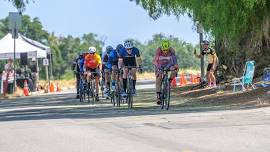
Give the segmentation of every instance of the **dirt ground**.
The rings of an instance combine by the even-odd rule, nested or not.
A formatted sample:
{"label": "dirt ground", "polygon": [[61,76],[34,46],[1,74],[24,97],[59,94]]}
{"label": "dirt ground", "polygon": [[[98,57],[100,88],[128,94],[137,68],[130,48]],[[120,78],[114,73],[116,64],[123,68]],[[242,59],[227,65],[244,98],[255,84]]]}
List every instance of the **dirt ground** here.
{"label": "dirt ground", "polygon": [[184,106],[196,106],[200,105],[207,106],[227,106],[231,107],[235,106],[242,107],[253,107],[270,106],[270,87],[262,87],[254,89],[250,89],[246,91],[239,91],[234,93],[232,88],[231,86],[227,86],[222,88],[207,88],[195,90],[191,90],[192,86],[184,86],[186,87],[175,88],[173,92],[174,92],[177,97],[181,97],[187,100],[185,101],[188,101],[181,105]]}

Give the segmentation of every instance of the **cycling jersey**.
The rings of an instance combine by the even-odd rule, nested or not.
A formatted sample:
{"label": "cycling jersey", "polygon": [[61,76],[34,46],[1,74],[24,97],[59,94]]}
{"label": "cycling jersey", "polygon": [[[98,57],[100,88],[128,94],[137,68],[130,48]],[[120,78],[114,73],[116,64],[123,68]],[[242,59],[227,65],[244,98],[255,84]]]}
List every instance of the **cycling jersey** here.
{"label": "cycling jersey", "polygon": [[202,51],[201,54],[202,55],[207,55],[208,59],[208,64],[213,64],[214,63],[214,59],[217,59],[217,56],[214,49],[209,48],[207,49]]}
{"label": "cycling jersey", "polygon": [[111,65],[109,66],[118,65],[118,54],[116,50],[111,50],[111,51],[108,58],[108,63]]}
{"label": "cycling jersey", "polygon": [[104,54],[102,60],[103,70],[105,69],[108,69],[109,67],[108,68],[108,63],[109,57],[107,53],[105,51],[105,56]]}
{"label": "cycling jersey", "polygon": [[134,47],[133,47],[130,55],[127,50],[124,48],[123,48],[119,51],[119,55],[121,58],[128,57],[140,57],[140,53],[138,48]]}
{"label": "cycling jersey", "polygon": [[173,48],[169,48],[169,51],[167,53],[163,53],[161,49],[162,48],[158,48],[155,55],[153,59],[153,64],[158,68],[164,67],[169,68],[172,66],[176,65],[177,64],[177,60],[174,49]]}
{"label": "cycling jersey", "polygon": [[84,64],[84,60],[85,62],[84,58],[79,58],[77,62],[79,63],[77,63],[79,67],[79,71],[82,72],[84,72],[84,68],[83,70]]}
{"label": "cycling jersey", "polygon": [[85,56],[85,60],[84,63],[86,68],[95,69],[102,63],[101,60],[100,55],[99,55],[95,53],[96,54],[89,54]]}
{"label": "cycling jersey", "polygon": [[134,47],[131,49],[131,53],[129,54],[127,50],[124,48],[122,48],[119,52],[119,53],[120,58],[124,58],[123,59],[124,66],[135,67],[137,66],[136,61],[136,57],[140,57],[140,53],[138,48]]}

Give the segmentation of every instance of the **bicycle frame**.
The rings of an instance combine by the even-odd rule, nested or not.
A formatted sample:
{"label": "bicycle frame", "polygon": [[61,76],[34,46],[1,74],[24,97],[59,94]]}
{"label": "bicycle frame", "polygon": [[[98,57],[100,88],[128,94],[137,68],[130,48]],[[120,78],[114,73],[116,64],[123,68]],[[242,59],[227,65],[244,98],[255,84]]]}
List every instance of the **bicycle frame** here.
{"label": "bicycle frame", "polygon": [[129,109],[133,108],[133,81],[131,71],[132,68],[136,68],[138,67],[130,66],[126,66],[124,67],[128,69],[127,80],[127,96],[128,108],[131,108]]}
{"label": "bicycle frame", "polygon": [[166,105],[166,110],[168,110],[170,105],[170,87],[169,74],[170,70],[164,70],[163,68],[162,73],[163,71],[162,75],[161,88],[161,109],[163,109]]}

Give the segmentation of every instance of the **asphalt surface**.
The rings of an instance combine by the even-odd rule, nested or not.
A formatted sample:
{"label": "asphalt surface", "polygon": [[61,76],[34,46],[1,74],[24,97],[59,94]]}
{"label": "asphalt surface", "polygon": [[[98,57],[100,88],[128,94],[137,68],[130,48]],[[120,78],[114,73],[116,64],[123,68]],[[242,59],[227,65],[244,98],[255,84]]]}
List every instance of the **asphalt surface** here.
{"label": "asphalt surface", "polygon": [[[247,109],[243,110],[195,111],[187,111],[179,109],[174,109],[167,111],[162,110],[153,104],[146,108],[137,108],[130,110],[125,107],[117,108],[113,107],[109,101],[102,101],[96,104],[83,103],[79,103],[71,92],[67,92],[62,94],[54,94],[9,100],[0,100],[0,152],[87,152],[91,151],[100,152],[112,152],[116,151],[127,152],[139,151],[156,152],[225,152],[247,152],[251,151],[262,152],[270,152],[270,108]],[[152,86],[145,84],[150,88]]]}

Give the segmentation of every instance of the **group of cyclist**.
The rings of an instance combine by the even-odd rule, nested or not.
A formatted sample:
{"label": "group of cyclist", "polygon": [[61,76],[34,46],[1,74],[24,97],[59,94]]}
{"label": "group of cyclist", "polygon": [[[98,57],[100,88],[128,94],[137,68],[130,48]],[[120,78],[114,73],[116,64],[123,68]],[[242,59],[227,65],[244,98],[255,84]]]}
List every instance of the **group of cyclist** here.
{"label": "group of cyclist", "polygon": [[[127,96],[127,77],[129,70],[132,76],[133,86],[133,90],[132,94],[136,96],[136,82],[137,78],[136,74],[138,70],[138,72],[142,72],[142,61],[140,51],[137,47],[134,46],[132,40],[126,40],[123,45],[119,44],[114,48],[111,46],[107,46],[106,49],[102,55],[98,55],[96,48],[92,46],[89,48],[88,52],[81,52],[76,60],[74,60],[73,67],[77,72],[76,76],[77,78],[77,98],[79,98],[79,85],[80,79],[84,79],[88,82],[95,78],[96,92],[96,100],[99,101],[99,90],[100,78],[104,79],[105,83],[104,84],[104,96],[108,98],[110,91],[115,90],[116,81],[119,77],[121,83],[121,96],[123,97]],[[169,82],[171,82],[176,75],[179,68],[176,55],[174,49],[170,46],[170,42],[167,40],[163,40],[160,47],[158,47],[155,54],[153,58],[153,65],[155,66],[156,84],[156,100],[157,104],[161,104],[161,88],[162,74],[164,70],[170,71]],[[200,56],[207,54],[214,54],[213,50],[209,52],[203,52]],[[212,75],[209,75],[209,79],[213,79]],[[210,71],[213,71],[214,65],[212,66]],[[204,43],[208,45],[208,41]]]}

